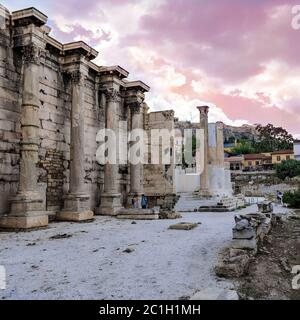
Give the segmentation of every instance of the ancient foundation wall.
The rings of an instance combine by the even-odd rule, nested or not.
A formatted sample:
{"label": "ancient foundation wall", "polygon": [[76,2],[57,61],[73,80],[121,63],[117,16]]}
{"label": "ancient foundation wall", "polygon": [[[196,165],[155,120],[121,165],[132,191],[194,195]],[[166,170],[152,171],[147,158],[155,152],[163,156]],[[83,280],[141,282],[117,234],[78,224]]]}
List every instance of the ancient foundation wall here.
{"label": "ancient foundation wall", "polygon": [[20,149],[19,145],[21,129],[20,124],[20,100],[21,96],[20,87],[20,82],[21,64],[17,55],[14,56],[13,52],[9,45],[10,40],[8,31],[0,30],[0,214],[9,211],[9,199],[16,193],[19,179],[19,153]]}
{"label": "ancient foundation wall", "polygon": [[272,171],[268,172],[262,172],[240,173],[231,173],[235,193],[241,193],[247,196],[264,196],[275,197],[277,190],[283,192],[291,190],[296,190],[300,183],[297,179],[287,180],[283,181],[276,177],[275,173]]}

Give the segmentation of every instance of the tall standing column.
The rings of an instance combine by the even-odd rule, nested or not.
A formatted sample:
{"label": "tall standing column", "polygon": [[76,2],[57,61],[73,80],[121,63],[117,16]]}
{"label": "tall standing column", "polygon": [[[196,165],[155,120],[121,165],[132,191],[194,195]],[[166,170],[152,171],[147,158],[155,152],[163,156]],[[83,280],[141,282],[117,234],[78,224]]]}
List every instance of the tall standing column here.
{"label": "tall standing column", "polygon": [[[112,163],[108,162],[104,165],[104,192],[101,197],[100,213],[104,215],[116,215],[121,208],[122,208],[120,198],[121,200],[118,175],[119,175],[118,154],[118,144],[116,139],[115,143],[117,144],[113,145],[109,142],[108,147],[114,149],[107,152],[116,152],[115,156],[116,163]],[[118,118],[119,110],[119,105],[121,102],[121,98],[118,90],[114,88],[108,88],[105,90],[106,102],[106,129],[107,129],[114,133],[116,138],[118,137],[118,128],[119,122]],[[110,135],[108,132],[108,138]]]}
{"label": "tall standing column", "polygon": [[[138,197],[139,207],[141,204],[140,200],[143,193],[143,165],[141,162],[137,163],[134,161],[134,157],[136,157],[135,150],[132,148],[130,148],[130,185],[131,197]],[[133,102],[135,103],[130,104],[131,116],[132,114],[131,121],[131,130],[143,130],[143,115],[142,110],[141,103],[137,102]],[[140,150],[141,154],[141,159],[143,156],[143,150]],[[136,142],[131,142],[132,144]]]}
{"label": "tall standing column", "polygon": [[11,206],[11,214],[0,218],[0,226],[4,228],[22,229],[26,229],[45,226],[48,224],[48,215],[46,214],[41,195],[38,190],[37,177],[37,169],[39,141],[39,88],[40,66],[40,61],[41,49],[31,44],[23,48],[23,82],[21,116],[21,131],[22,137],[20,143],[20,174],[18,192],[16,196],[12,199]]}
{"label": "tall standing column", "polygon": [[223,132],[224,126],[222,122],[217,122],[216,125],[216,149],[217,161],[219,166],[224,167],[224,136]]}
{"label": "tall standing column", "polygon": [[90,220],[93,216],[93,212],[90,210],[89,201],[90,196],[85,192],[85,187],[84,178],[85,174],[84,165],[84,149],[85,137],[84,132],[85,128],[84,123],[84,88],[85,74],[80,70],[76,70],[71,73],[71,86],[72,84],[71,93],[72,97],[71,116],[71,135],[70,158],[70,168],[69,191],[68,195],[65,197],[64,210],[57,214],[56,218],[59,220],[72,221],[79,221]]}
{"label": "tall standing column", "polygon": [[203,154],[204,159],[203,166],[203,170],[200,176],[200,195],[206,197],[204,196],[209,196],[209,181],[208,160],[208,115],[209,107],[207,106],[200,106],[196,108],[199,110],[200,114],[200,129],[204,129],[204,146],[203,151],[204,149],[204,156]]}

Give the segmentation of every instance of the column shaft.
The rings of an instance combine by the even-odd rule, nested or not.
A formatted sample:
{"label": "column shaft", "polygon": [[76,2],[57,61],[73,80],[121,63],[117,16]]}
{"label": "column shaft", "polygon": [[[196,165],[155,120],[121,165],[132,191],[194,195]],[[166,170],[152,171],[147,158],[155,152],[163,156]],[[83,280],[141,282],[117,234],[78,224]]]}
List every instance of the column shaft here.
{"label": "column shaft", "polygon": [[203,195],[208,195],[209,183],[208,159],[209,157],[208,152],[209,154],[208,139],[208,109],[210,109],[206,106],[200,106],[202,107],[198,107],[198,109],[200,113],[200,129],[204,129],[204,156],[203,154],[204,160],[203,169],[202,173],[200,177],[200,193],[203,193]]}
{"label": "column shaft", "polygon": [[[130,165],[130,189],[132,194],[142,194],[143,192],[143,165],[142,163],[134,164],[131,160]],[[138,129],[143,129],[143,116],[141,108],[142,107],[138,104],[139,105],[135,105],[131,108],[132,116],[132,125],[131,129],[133,130]],[[130,159],[135,159],[133,158],[137,155],[134,154],[134,150],[131,149]]]}
{"label": "column shaft", "polygon": [[89,201],[90,197],[87,193],[85,189],[84,177],[85,173],[84,166],[84,157],[85,153],[84,146],[85,141],[84,130],[84,88],[85,74],[80,69],[71,72],[71,94],[72,98],[71,111],[71,126],[70,157],[70,168],[69,193],[65,196],[64,209],[56,215],[56,220],[69,221],[83,221],[92,219],[93,215],[93,211],[91,211]]}
{"label": "column shaft", "polygon": [[84,94],[83,79],[75,79],[72,84],[72,98],[71,121],[71,142],[70,157],[71,161],[70,166],[70,194],[84,194]]}

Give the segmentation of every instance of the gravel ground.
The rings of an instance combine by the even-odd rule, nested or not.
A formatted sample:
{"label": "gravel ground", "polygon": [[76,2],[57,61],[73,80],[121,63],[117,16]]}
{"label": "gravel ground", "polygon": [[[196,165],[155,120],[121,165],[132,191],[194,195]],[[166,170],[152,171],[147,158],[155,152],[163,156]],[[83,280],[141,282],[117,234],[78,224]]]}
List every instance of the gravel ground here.
{"label": "gravel ground", "polygon": [[[230,242],[234,221],[233,217],[235,213],[185,213],[182,219],[173,220],[139,221],[134,224],[128,220],[124,221],[106,217],[96,217],[92,223],[51,223],[47,229],[21,233],[0,233],[0,264],[6,268],[7,285],[6,290],[0,290],[0,299],[179,299],[188,298],[198,291],[212,288],[225,289],[233,286],[230,282],[217,279],[213,271],[218,251]],[[198,227],[190,231],[174,230],[168,230],[169,225],[183,221],[201,223]],[[252,206],[239,212],[247,212],[255,210]],[[123,251],[129,248],[134,250],[127,252]]]}

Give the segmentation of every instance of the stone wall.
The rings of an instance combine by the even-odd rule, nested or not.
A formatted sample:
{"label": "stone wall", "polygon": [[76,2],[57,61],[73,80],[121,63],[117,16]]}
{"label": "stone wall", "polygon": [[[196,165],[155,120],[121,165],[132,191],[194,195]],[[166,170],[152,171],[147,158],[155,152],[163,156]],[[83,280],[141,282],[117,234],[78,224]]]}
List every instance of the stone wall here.
{"label": "stone wall", "polygon": [[241,193],[247,196],[262,196],[275,197],[277,190],[284,192],[291,190],[296,190],[299,184],[296,179],[292,179],[283,181],[276,177],[275,171],[267,171],[263,172],[254,172],[246,173],[238,172],[240,173],[232,172],[231,177],[234,185],[234,189],[237,194]]}
{"label": "stone wall", "polygon": [[21,94],[20,90],[21,70],[20,56],[14,53],[12,49],[9,45],[10,41],[10,35],[8,29],[0,29],[0,214],[9,211],[9,199],[16,193],[19,179],[19,153],[20,149],[19,144],[21,134],[20,125],[20,102]]}
{"label": "stone wall", "polygon": [[[70,121],[71,99],[71,85],[62,71],[59,55],[51,48],[47,46],[45,56],[41,63],[39,98],[40,102],[39,116],[40,122],[40,138],[38,172],[38,183],[41,194],[45,202],[46,210],[50,212],[61,210],[63,206],[63,199],[68,190],[69,178],[70,146]],[[12,48],[9,29],[0,30],[1,41],[0,46],[0,214],[9,212],[9,199],[16,194],[19,180],[20,139],[21,135],[20,122],[20,115],[22,100],[22,53]],[[98,130],[105,127],[105,117],[104,106],[100,103],[96,86],[96,73],[90,70],[85,85],[84,97],[85,101],[85,161],[84,165],[85,171],[85,183],[86,191],[90,196],[90,204],[93,209],[99,205],[101,193],[103,189],[103,167],[97,163],[95,155],[97,147],[96,136]],[[128,189],[128,175],[121,171],[118,177],[122,185],[121,189]],[[124,120],[124,111],[121,106],[119,113],[119,119]]]}
{"label": "stone wall", "polygon": [[[168,129],[173,137],[171,140],[171,150],[162,150],[161,139],[158,146],[161,154],[164,152],[170,152],[171,155],[170,158],[171,159],[170,164],[150,164],[144,165],[144,191],[148,196],[153,195],[159,195],[170,194],[175,193],[175,187],[174,154],[174,111],[170,110],[169,111],[153,112],[147,114],[146,118],[145,127],[148,133],[149,143],[151,142],[150,135],[151,130],[156,129]],[[152,151],[151,150],[149,145],[148,152]],[[148,159],[151,160],[151,156],[149,155]]]}

